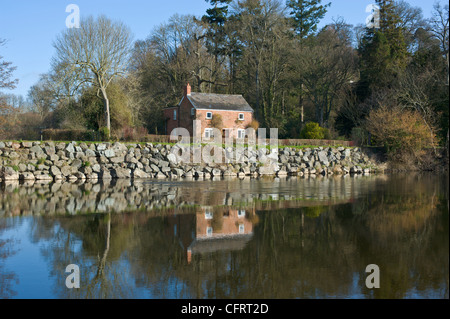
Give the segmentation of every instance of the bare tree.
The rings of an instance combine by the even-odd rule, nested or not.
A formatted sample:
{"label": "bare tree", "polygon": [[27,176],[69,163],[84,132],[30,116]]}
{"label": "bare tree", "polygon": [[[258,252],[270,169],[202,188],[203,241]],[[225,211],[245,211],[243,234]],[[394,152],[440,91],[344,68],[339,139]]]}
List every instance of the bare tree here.
{"label": "bare tree", "polygon": [[131,46],[132,38],[131,33],[126,25],[120,22],[115,22],[104,16],[101,16],[96,19],[90,17],[82,19],[80,23],[80,28],[66,29],[59,35],[53,44],[56,50],[56,54],[53,59],[52,66],[54,69],[64,73],[66,79],[69,76],[75,85],[74,90],[87,83],[97,88],[104,102],[105,123],[109,135],[111,130],[109,101],[106,89],[113,79],[119,76],[123,76],[126,72]]}
{"label": "bare tree", "polygon": [[433,17],[429,20],[432,28],[431,32],[432,31],[435,36],[440,42],[441,49],[446,61],[447,81],[446,85],[449,86],[449,5],[445,5],[443,8],[439,3],[435,3],[434,6]]}
{"label": "bare tree", "polygon": [[[3,61],[3,58],[0,54],[0,89],[5,88],[10,89],[14,89],[18,81],[17,79],[11,80],[11,77],[13,72],[16,68],[17,67],[13,67],[11,62]],[[0,46],[1,46],[5,45],[6,41],[7,40],[1,39],[0,40]]]}

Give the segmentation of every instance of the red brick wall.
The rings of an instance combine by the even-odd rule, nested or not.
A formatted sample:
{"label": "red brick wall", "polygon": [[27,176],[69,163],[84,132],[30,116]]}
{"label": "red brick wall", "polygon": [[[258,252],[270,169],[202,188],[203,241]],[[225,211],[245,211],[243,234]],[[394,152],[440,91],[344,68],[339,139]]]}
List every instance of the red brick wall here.
{"label": "red brick wall", "polygon": [[[222,127],[225,129],[231,129],[230,133],[233,138],[237,138],[237,129],[244,129],[253,121],[253,116],[252,112],[229,111],[213,110],[205,110],[201,109],[196,111],[196,119],[201,121],[201,128],[202,136],[204,136],[204,129],[211,127],[211,120],[206,120],[206,113],[211,112],[213,116],[216,114],[220,114],[222,117]],[[239,113],[244,113],[244,120],[242,121],[238,120]]]}
{"label": "red brick wall", "polygon": [[[164,117],[166,121],[166,130],[165,134],[168,135],[170,135],[173,129],[179,127],[179,108],[177,107],[170,107],[172,108],[168,108],[164,109]],[[178,111],[177,112],[177,116],[175,121],[174,119],[174,110]]]}

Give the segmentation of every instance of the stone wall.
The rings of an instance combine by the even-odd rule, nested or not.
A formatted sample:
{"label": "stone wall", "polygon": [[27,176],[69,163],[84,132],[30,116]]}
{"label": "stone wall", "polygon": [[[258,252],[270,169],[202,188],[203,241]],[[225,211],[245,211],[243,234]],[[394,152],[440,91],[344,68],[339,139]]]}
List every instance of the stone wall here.
{"label": "stone wall", "polygon": [[47,142],[0,142],[0,181],[23,180],[46,180],[63,181],[119,179],[182,178],[190,177],[199,178],[206,178],[228,176],[242,177],[247,176],[257,177],[261,175],[297,175],[368,174],[381,168],[358,148],[334,147],[336,148],[319,147],[312,149],[280,148],[278,153],[267,154],[265,149],[251,151],[245,150],[236,164],[234,148],[221,148],[223,159],[221,164],[195,164],[182,162],[180,155],[187,151],[178,145],[144,144],[104,143]]}

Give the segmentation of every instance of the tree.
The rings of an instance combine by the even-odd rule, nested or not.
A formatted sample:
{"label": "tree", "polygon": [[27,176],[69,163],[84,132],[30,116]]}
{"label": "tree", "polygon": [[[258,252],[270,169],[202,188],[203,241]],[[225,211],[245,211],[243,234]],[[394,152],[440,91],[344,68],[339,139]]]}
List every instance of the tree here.
{"label": "tree", "polygon": [[439,3],[435,3],[434,8],[433,16],[430,20],[430,22],[432,29],[431,29],[435,37],[439,40],[443,56],[445,57],[446,64],[447,78],[446,85],[449,86],[449,5],[445,5],[443,8]]}
{"label": "tree", "polygon": [[73,82],[76,83],[75,90],[84,84],[89,84],[96,88],[101,95],[104,103],[104,107],[105,125],[109,132],[111,131],[110,113],[109,101],[107,92],[107,88],[111,81],[117,77],[125,74],[129,57],[131,42],[131,34],[128,28],[122,22],[115,22],[103,16],[96,18],[90,17],[81,20],[79,29],[74,28],[64,30],[56,39],[53,45],[56,50],[56,54],[53,59],[52,63],[52,67],[72,78]]}
{"label": "tree", "polygon": [[[300,51],[302,47],[303,40],[317,31],[318,24],[327,12],[327,8],[332,4],[321,5],[321,0],[289,0],[287,3],[287,7],[293,11],[290,12],[292,25],[300,41]],[[304,107],[303,103],[304,93],[304,84],[300,78],[298,87],[300,123],[303,124],[304,120]]]}
{"label": "tree", "polygon": [[326,15],[327,9],[331,4],[331,3],[324,5],[320,4],[322,0],[287,0],[287,7],[292,10],[290,13],[292,17],[292,24],[296,32],[300,39],[303,39],[317,31],[317,26],[321,19]]}
{"label": "tree", "polygon": [[407,66],[409,57],[405,41],[401,18],[398,14],[394,1],[390,0],[377,0],[377,3],[380,7],[380,23],[379,28],[365,28],[365,32],[358,49],[360,57],[360,62],[361,80],[359,84],[358,92],[359,97],[363,100],[371,95],[372,91],[381,88],[389,88],[393,86],[400,75]]}
{"label": "tree", "polygon": [[351,83],[357,76],[356,68],[357,64],[357,57],[354,50],[345,39],[340,37],[339,34],[333,26],[329,26],[323,30],[316,37],[308,39],[303,46],[302,50],[298,55],[299,70],[302,70],[301,79],[304,84],[304,89],[306,97],[312,102],[315,110],[315,120],[321,127],[330,126],[328,122],[332,111],[336,111],[336,106],[342,92],[346,90],[350,87]]}
{"label": "tree", "polygon": [[[16,68],[16,67],[12,66],[12,62],[8,62],[3,60],[3,56],[0,55],[0,89],[14,89],[19,80],[15,79],[11,79],[12,75],[12,74]],[[6,41],[6,40],[0,38],[0,47],[5,45]]]}
{"label": "tree", "polygon": [[214,63],[212,71],[213,76],[210,85],[214,84],[218,86],[217,76],[220,66],[224,63],[224,59],[228,50],[227,49],[227,38],[225,26],[228,20],[228,5],[232,0],[206,0],[206,2],[210,2],[214,7],[207,9],[207,14],[202,17],[202,22],[207,26],[205,36],[207,40],[205,44],[208,51],[214,58]]}

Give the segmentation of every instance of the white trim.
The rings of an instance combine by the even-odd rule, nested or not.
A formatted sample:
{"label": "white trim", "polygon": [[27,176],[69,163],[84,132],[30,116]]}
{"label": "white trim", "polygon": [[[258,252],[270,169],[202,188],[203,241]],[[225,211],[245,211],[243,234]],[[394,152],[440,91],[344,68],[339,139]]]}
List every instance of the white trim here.
{"label": "white trim", "polygon": [[[213,114],[210,110],[210,112],[206,112],[205,118],[208,119],[212,119]],[[208,118],[208,114],[211,114],[210,118],[209,116]]]}
{"label": "white trim", "polygon": [[[243,121],[245,120],[245,117],[244,112],[243,114],[242,112],[238,114],[238,120]],[[242,119],[241,117],[242,114]]]}
{"label": "white trim", "polygon": [[[237,138],[245,138],[245,136],[246,130],[244,129],[237,129]],[[238,136],[240,135],[239,132],[243,132],[243,136],[242,137]]]}
{"label": "white trim", "polygon": [[234,110],[217,109],[211,108],[212,109],[208,108],[195,108],[198,110],[216,111],[222,111],[231,112],[248,113],[254,113],[254,111],[250,111]]}
{"label": "white trim", "polygon": [[[210,138],[214,137],[213,132],[214,132],[213,128],[205,128],[204,131],[204,137],[206,138]],[[209,132],[207,137],[206,133]]]}

